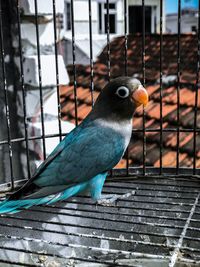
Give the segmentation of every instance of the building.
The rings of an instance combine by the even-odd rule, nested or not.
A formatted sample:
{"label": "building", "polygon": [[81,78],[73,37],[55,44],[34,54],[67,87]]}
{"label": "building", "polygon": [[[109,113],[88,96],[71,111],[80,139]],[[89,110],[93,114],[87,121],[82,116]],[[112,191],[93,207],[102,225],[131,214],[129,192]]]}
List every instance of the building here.
{"label": "building", "polygon": [[[194,9],[190,8],[183,8],[181,12],[181,33],[186,33],[197,32],[198,24],[198,11]],[[177,13],[173,13],[171,14],[167,14],[166,17],[166,31],[169,33],[177,33],[178,31],[178,22],[177,24],[178,19],[178,15]]]}
{"label": "building", "polygon": [[[25,137],[25,129],[27,129],[27,135],[29,138],[35,135],[39,136],[43,133],[42,120],[44,121],[44,133],[51,135],[57,134],[59,130],[58,119],[57,79],[60,86],[68,84],[69,80],[62,56],[58,55],[57,59],[58,65],[58,75],[56,75],[56,68],[53,19],[53,5],[51,0],[45,1],[37,1],[38,25],[38,37],[36,32],[35,9],[35,3],[31,0],[23,0],[19,2],[20,20],[20,30],[21,34],[19,38],[19,30],[17,20],[16,5],[12,5],[10,1],[1,1],[3,33],[3,45],[5,57],[5,64],[6,72],[5,77],[2,69],[3,61],[0,70],[0,85],[1,90],[0,95],[0,115],[1,123],[0,136],[1,140],[7,140],[9,133],[7,127],[7,122],[12,125],[12,133],[11,138]],[[23,142],[12,143],[11,148],[7,145],[0,149],[0,182],[9,182],[12,175],[10,166],[8,163],[10,158],[12,158],[13,165],[13,175],[16,179],[28,177],[28,165],[32,174],[35,168],[43,159],[43,146],[40,139],[35,139],[28,142],[28,145]],[[46,155],[49,154],[59,141],[59,137],[52,137],[46,143]],[[75,125],[68,122],[61,122],[61,126],[62,132],[69,132]],[[56,10],[59,14],[63,13],[64,7],[63,0],[56,0]],[[7,93],[9,114],[9,120],[6,112],[6,107],[4,91],[7,89]],[[37,50],[38,44],[37,39],[39,40],[40,54],[40,62],[38,59]],[[20,63],[20,41],[22,48],[22,67]],[[29,160],[27,163],[27,150],[29,154]],[[43,110],[43,119],[41,115],[41,106]],[[26,117],[24,122],[24,116]]]}
{"label": "building", "polygon": [[[91,2],[92,30],[93,34],[107,34],[107,17],[108,13],[106,0],[92,0]],[[124,0],[109,0],[109,14],[110,34],[124,34]],[[88,0],[74,0],[74,23],[76,34],[89,34],[89,11]],[[142,4],[140,0],[128,0],[127,3],[128,20],[127,23],[129,33],[135,33],[142,32],[143,16]],[[151,33],[159,33],[160,13],[160,0],[145,0],[145,16],[146,32]],[[71,0],[64,0],[64,8],[63,27],[65,31],[71,31]],[[163,2],[163,10],[165,10]],[[163,16],[165,17],[165,13],[163,12]]]}
{"label": "building", "polygon": [[[110,41],[118,35],[124,35],[125,31],[124,18],[124,0],[109,0],[109,9],[107,6],[106,0],[91,0],[92,41],[93,45],[93,60],[95,61],[103,48],[107,42],[108,22],[107,24],[108,10],[109,12],[109,25]],[[90,61],[90,55],[89,17],[89,7],[88,0],[74,0],[73,3],[74,27],[75,31],[76,57],[76,63],[87,65]],[[72,64],[72,47],[71,43],[72,33],[71,17],[72,19],[71,8],[71,0],[64,0],[64,11],[61,25],[62,29],[61,34],[61,48],[60,50],[64,58],[65,65]],[[127,33],[135,34],[136,33],[142,33],[143,25],[143,11],[142,2],[137,0],[129,0],[127,3]],[[160,29],[160,0],[145,0],[145,29],[146,33],[158,33]],[[163,3],[163,31],[165,31],[165,15],[164,0]]]}

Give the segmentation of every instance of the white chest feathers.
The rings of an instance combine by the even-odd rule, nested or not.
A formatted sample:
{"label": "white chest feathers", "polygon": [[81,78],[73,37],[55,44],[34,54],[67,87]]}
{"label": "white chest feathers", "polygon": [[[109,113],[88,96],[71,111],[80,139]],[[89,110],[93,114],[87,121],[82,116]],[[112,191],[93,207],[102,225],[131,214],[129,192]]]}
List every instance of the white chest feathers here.
{"label": "white chest feathers", "polygon": [[132,132],[132,120],[126,120],[119,122],[115,121],[111,121],[100,119],[99,119],[96,121],[97,125],[98,125],[106,129],[107,127],[108,131],[110,129],[114,132],[121,135],[124,139],[124,143],[126,147],[127,147],[130,141],[131,136]]}

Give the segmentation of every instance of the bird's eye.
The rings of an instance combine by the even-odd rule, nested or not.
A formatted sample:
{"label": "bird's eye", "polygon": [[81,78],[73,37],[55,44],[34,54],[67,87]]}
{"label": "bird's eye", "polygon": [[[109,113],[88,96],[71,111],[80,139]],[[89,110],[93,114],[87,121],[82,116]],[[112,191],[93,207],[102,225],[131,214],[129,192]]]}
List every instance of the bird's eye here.
{"label": "bird's eye", "polygon": [[125,98],[129,96],[129,89],[126,87],[124,86],[122,86],[118,88],[116,92],[117,95],[121,98]]}

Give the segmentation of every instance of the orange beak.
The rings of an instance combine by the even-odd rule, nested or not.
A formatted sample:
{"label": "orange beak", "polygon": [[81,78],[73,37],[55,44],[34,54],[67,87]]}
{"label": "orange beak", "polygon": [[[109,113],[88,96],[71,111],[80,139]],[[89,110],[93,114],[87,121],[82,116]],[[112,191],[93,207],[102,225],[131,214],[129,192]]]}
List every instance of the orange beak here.
{"label": "orange beak", "polygon": [[142,105],[146,106],[148,102],[148,94],[145,88],[141,85],[140,85],[137,90],[133,92],[132,96],[132,100],[135,102],[137,107],[141,105]]}

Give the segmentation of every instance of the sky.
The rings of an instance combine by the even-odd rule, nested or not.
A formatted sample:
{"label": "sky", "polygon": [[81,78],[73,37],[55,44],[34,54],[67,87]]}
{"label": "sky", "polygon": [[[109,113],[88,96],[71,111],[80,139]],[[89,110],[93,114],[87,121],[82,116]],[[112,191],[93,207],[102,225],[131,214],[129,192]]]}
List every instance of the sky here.
{"label": "sky", "polygon": [[[178,7],[178,0],[165,0],[166,11],[167,15],[169,13],[177,13]],[[181,4],[182,8],[185,7],[190,7],[197,8],[198,6],[198,0],[181,0]]]}

